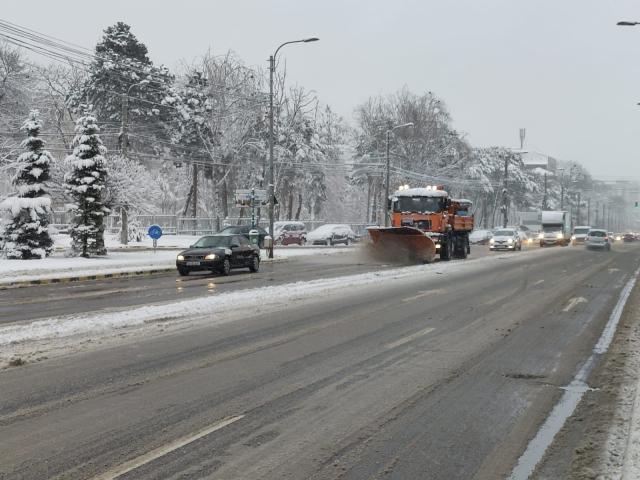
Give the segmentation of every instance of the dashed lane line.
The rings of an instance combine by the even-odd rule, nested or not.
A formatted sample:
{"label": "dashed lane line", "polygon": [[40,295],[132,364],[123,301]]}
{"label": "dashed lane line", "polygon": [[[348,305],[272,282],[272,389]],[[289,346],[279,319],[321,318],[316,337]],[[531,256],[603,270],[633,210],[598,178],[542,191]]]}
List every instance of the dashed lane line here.
{"label": "dashed lane line", "polygon": [[432,327],[428,327],[415,333],[392,342],[385,345],[385,348],[390,349],[400,346],[418,338],[426,335],[436,329]]}
{"label": "dashed lane line", "polygon": [[124,463],[94,478],[94,480],[113,480],[169,453],[170,453],[197,440],[244,418],[244,414],[227,418],[193,434],[181,438],[171,443],[157,448],[149,452]]}

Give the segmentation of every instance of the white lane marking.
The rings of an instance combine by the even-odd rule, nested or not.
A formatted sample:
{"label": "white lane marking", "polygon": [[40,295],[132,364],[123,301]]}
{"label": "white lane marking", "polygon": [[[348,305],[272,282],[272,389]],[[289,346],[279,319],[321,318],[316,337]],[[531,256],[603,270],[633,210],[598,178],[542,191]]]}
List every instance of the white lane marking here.
{"label": "white lane marking", "polygon": [[566,312],[567,312],[571,310],[581,303],[587,303],[587,299],[583,297],[575,297],[570,299],[566,307],[561,311]]}
{"label": "white lane marking", "polygon": [[546,280],[542,279],[537,281],[533,284],[535,286],[544,283],[544,281]]}
{"label": "white lane marking", "polygon": [[157,448],[149,452],[124,463],[93,479],[96,480],[113,480],[139,467],[193,442],[207,435],[223,428],[243,418],[244,414],[228,418],[206,428],[196,433],[181,438],[169,444]]}
{"label": "white lane marking", "polygon": [[556,435],[562,428],[569,417],[573,414],[583,395],[589,388],[586,382],[591,371],[596,364],[597,356],[606,353],[614,335],[624,308],[640,272],[640,267],[635,272],[630,280],[626,284],[621,292],[618,300],[600,337],[591,354],[581,367],[570,384],[565,388],[563,395],[538,431],[536,435],[530,442],[511,473],[508,480],[525,480],[529,478],[553,441]]}
{"label": "white lane marking", "polygon": [[432,327],[428,327],[415,333],[408,336],[387,344],[386,343],[385,348],[390,349],[394,348],[407,343],[413,340],[422,336],[426,335],[436,329]]}
{"label": "white lane marking", "polygon": [[608,271],[609,275],[610,274],[620,271],[618,268],[609,268]]}
{"label": "white lane marking", "polygon": [[402,302],[408,302],[421,298],[431,295],[441,293],[445,290],[441,289],[436,289],[432,290],[424,291],[416,295],[408,297],[402,299]]}

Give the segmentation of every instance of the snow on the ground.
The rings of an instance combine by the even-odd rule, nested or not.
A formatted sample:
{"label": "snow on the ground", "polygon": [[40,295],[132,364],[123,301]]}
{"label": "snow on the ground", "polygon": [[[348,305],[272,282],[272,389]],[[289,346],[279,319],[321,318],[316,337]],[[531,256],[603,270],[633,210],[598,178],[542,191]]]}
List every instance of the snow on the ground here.
{"label": "snow on the ground", "polygon": [[522,255],[491,256],[462,262],[440,263],[406,267],[269,287],[249,289],[164,304],[154,304],[90,314],[81,314],[37,320],[31,322],[0,326],[0,359],[7,359],[17,353],[44,351],[56,348],[56,341],[75,346],[81,342],[77,339],[95,335],[106,337],[125,327],[147,328],[160,323],[164,326],[174,321],[182,327],[204,323],[209,326],[226,322],[249,315],[267,313],[288,307],[296,302],[312,302],[330,295],[347,295],[371,286],[391,282],[413,282],[443,273],[466,274],[484,267],[499,258],[505,263],[522,261],[523,257],[547,253],[543,251],[532,251]]}
{"label": "snow on the ground", "polygon": [[[114,250],[105,257],[84,258],[80,257],[64,257],[64,251],[58,251],[48,258],[36,260],[9,260],[5,258],[0,258],[0,285],[14,282],[51,279],[152,270],[175,267],[175,260],[177,253],[195,242],[200,237],[186,236],[178,236],[172,241],[171,246],[176,246],[175,250],[157,250],[154,254],[153,250],[136,250],[135,245],[129,250]],[[274,259],[279,260],[297,256],[333,254],[351,250],[351,248],[331,247],[315,247],[311,248],[289,247],[282,247],[274,249]],[[56,245],[63,245],[67,240],[60,235],[56,235]],[[269,261],[267,253],[264,249],[260,254],[263,262]]]}

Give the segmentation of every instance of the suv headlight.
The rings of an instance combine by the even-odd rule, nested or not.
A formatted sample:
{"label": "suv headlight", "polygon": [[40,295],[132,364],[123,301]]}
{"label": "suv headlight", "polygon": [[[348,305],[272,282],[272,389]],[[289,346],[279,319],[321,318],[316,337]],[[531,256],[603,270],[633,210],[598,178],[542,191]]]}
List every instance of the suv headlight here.
{"label": "suv headlight", "polygon": [[511,238],[510,238],[506,241],[510,244],[514,243],[513,242],[513,239]]}
{"label": "suv headlight", "polygon": [[216,254],[207,254],[204,259],[207,260],[214,260],[218,257],[217,256]]}
{"label": "suv headlight", "polygon": [[184,261],[184,259],[185,259],[183,255],[178,255],[177,258],[178,261]]}
{"label": "suv headlight", "polygon": [[494,244],[495,242],[494,238],[491,238],[489,241],[490,244]]}

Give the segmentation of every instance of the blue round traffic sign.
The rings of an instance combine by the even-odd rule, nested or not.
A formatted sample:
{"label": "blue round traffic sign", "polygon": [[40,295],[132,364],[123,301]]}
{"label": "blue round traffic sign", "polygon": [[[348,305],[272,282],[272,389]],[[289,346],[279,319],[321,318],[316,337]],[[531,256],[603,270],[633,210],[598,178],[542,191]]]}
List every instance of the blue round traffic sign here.
{"label": "blue round traffic sign", "polygon": [[148,236],[151,238],[155,240],[159,239],[162,235],[163,234],[162,229],[159,225],[151,225],[148,229]]}

